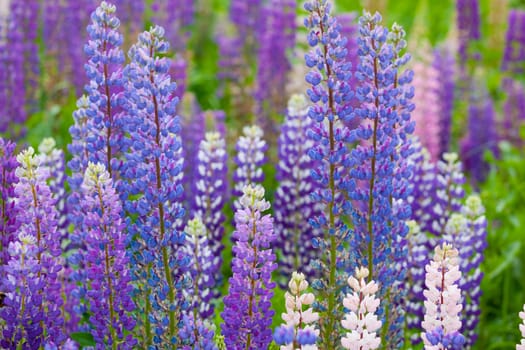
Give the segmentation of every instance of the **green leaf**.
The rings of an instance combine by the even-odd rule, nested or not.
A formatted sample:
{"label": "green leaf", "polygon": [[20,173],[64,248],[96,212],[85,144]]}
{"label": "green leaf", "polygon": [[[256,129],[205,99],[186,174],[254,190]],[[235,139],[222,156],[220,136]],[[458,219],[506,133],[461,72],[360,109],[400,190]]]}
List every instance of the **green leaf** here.
{"label": "green leaf", "polygon": [[78,343],[81,347],[94,346],[96,345],[92,334],[91,333],[83,332],[75,332],[70,334],[70,338]]}

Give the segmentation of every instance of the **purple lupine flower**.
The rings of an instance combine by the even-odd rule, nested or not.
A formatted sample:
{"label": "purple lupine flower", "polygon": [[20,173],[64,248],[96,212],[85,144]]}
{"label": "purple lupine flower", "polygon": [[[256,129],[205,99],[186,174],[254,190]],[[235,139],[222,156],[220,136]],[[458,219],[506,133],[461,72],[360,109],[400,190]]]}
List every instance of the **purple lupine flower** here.
{"label": "purple lupine flower", "polygon": [[15,154],[16,144],[0,137],[0,249],[0,288],[3,281],[3,277],[2,266],[8,263],[10,256],[8,251],[9,243],[15,241],[17,228],[16,214],[14,187],[18,180],[15,174],[15,170],[18,165],[16,161]]}
{"label": "purple lupine flower", "polygon": [[280,268],[280,273],[287,277],[294,271],[302,271],[310,278],[318,274],[309,263],[317,257],[317,251],[312,244],[313,239],[321,236],[320,230],[312,227],[308,222],[309,218],[321,215],[321,209],[309,195],[318,187],[317,183],[310,178],[310,170],[315,163],[308,157],[308,150],[314,146],[314,141],[307,138],[306,133],[314,122],[307,117],[308,109],[308,104],[304,95],[293,95],[288,104],[288,112],[278,140],[278,151],[279,161],[276,175],[279,185],[275,193],[274,203],[275,231],[278,236],[277,247],[281,249],[282,257]]}
{"label": "purple lupine flower", "polygon": [[511,9],[509,14],[504,53],[502,65],[503,70],[522,74],[525,69],[525,35],[523,34],[525,31],[525,10]]}
{"label": "purple lupine flower", "polygon": [[41,276],[41,266],[37,259],[38,250],[36,237],[29,233],[19,231],[18,238],[10,242],[7,251],[11,257],[8,264],[2,267],[5,272],[5,278],[2,282],[2,292],[5,293],[4,305],[0,310],[0,317],[6,325],[2,330],[1,347],[5,349],[31,349],[38,348],[43,340],[43,331],[42,326],[45,320],[41,297],[35,292],[44,288],[44,280]]}
{"label": "purple lupine flower", "polygon": [[475,186],[484,181],[490,169],[490,165],[484,158],[484,152],[488,150],[497,156],[497,150],[498,136],[496,132],[494,103],[486,91],[477,96],[474,94],[471,98],[468,111],[468,130],[467,135],[461,140],[461,156],[466,171],[470,173],[472,182]]}
{"label": "purple lupine flower", "polygon": [[437,91],[439,102],[439,121],[438,125],[439,129],[439,159],[443,153],[450,151],[450,144],[452,116],[454,105],[455,77],[455,60],[453,54],[445,47],[435,49],[433,64],[434,68],[437,72],[437,80],[438,82]]}
{"label": "purple lupine flower", "polygon": [[255,97],[257,104],[256,111],[258,123],[262,126],[266,134],[271,135],[275,134],[276,126],[273,119],[274,115],[284,113],[287,101],[286,84],[288,73],[291,68],[289,58],[290,52],[295,45],[296,0],[271,0],[263,7],[261,16],[263,20],[259,46],[257,52],[257,63]]}
{"label": "purple lupine flower", "polygon": [[227,154],[225,140],[219,133],[213,132],[208,132],[201,143],[197,155],[197,173],[194,180],[196,190],[194,199],[192,215],[201,218],[206,228],[206,234],[211,252],[215,260],[214,264],[211,269],[212,276],[217,282],[221,277],[220,268],[222,264],[222,252],[224,248],[222,242],[224,234],[224,227],[225,217],[223,209],[228,199]]}
{"label": "purple lupine flower", "polygon": [[520,131],[523,125],[525,125],[525,115],[523,112],[525,109],[525,87],[522,83],[512,78],[508,77],[503,79],[502,87],[506,94],[506,98],[503,107],[503,120],[499,126],[499,134],[501,139],[506,140],[518,147],[522,147],[525,141],[521,138]]}
{"label": "purple lupine flower", "polygon": [[413,119],[416,124],[414,133],[418,136],[420,141],[427,150],[431,156],[432,161],[437,161],[441,154],[440,144],[441,140],[439,136],[443,133],[440,129],[441,119],[441,103],[439,93],[440,88],[438,79],[440,74],[432,63],[433,58],[430,53],[430,49],[427,45],[420,49],[416,61],[413,63],[415,95],[414,100],[416,107],[413,114]]}
{"label": "purple lupine flower", "polygon": [[139,41],[128,51],[131,62],[126,68],[124,74],[126,81],[125,102],[126,112],[130,117],[127,127],[132,145],[127,153],[123,176],[127,181],[123,187],[127,201],[124,207],[129,213],[136,216],[136,221],[127,223],[128,229],[131,260],[134,276],[139,292],[136,296],[141,315],[140,328],[145,331],[140,338],[140,347],[157,346],[163,347],[167,344],[178,344],[178,326],[182,310],[188,306],[182,295],[182,289],[187,287],[188,282],[185,273],[189,259],[180,246],[186,243],[184,233],[176,229],[181,225],[184,210],[181,205],[182,189],[182,172],[183,164],[179,117],[175,115],[178,99],[173,95],[177,85],[172,82],[168,73],[170,60],[159,56],[168,53],[168,44],[164,39],[164,30],[160,27],[156,26],[139,35]]}
{"label": "purple lupine flower", "polygon": [[67,219],[66,195],[65,184],[66,175],[65,172],[65,154],[61,149],[57,149],[55,140],[52,138],[46,138],[39,144],[38,151],[42,158],[41,166],[46,168],[49,176],[47,182],[55,199],[57,210],[59,214],[57,224],[61,241],[68,237],[68,227],[69,223]]}
{"label": "purple lupine flower", "polygon": [[224,321],[222,328],[227,348],[232,350],[249,349],[263,349],[267,348],[272,339],[272,332],[270,328],[273,312],[270,308],[275,284],[271,280],[272,272],[276,269],[275,256],[271,247],[276,237],[273,231],[273,221],[270,215],[266,215],[262,213],[270,208],[270,204],[264,198],[264,189],[259,185],[249,184],[243,188],[243,195],[240,200],[240,208],[235,212],[236,229],[233,234],[234,241],[232,266],[233,276],[229,279],[230,284],[228,294],[224,299],[224,310],[221,314]]}
{"label": "purple lupine flower", "polygon": [[456,213],[452,214],[445,228],[445,233],[443,240],[455,246],[459,251],[459,265],[462,276],[459,283],[462,294],[463,307],[461,332],[466,338],[466,343],[468,347],[473,346],[477,338],[476,328],[479,321],[480,310],[479,305],[481,294],[481,282],[483,275],[480,269],[484,251],[487,245],[486,238],[486,229],[487,223],[484,214],[484,208],[478,195],[472,195],[467,198],[465,204],[462,208],[462,214]]}
{"label": "purple lupine flower", "polygon": [[[366,14],[360,18],[359,50],[361,59],[357,72],[361,85],[355,93],[362,104],[354,113],[364,121],[353,131],[353,137],[362,141],[352,152],[347,165],[351,167],[350,176],[357,185],[348,195],[355,201],[356,210],[352,214],[355,227],[355,235],[352,244],[356,252],[357,266],[367,266],[370,274],[369,280],[374,279],[383,286],[379,296],[382,301],[383,323],[381,335],[382,340],[389,339],[388,346],[394,348],[399,347],[403,340],[402,334],[404,314],[400,304],[406,288],[403,284],[406,269],[401,268],[407,253],[407,243],[406,236],[408,232],[406,222],[410,217],[410,206],[407,201],[411,191],[410,180],[412,172],[411,165],[407,158],[414,152],[409,136],[415,128],[410,115],[414,108],[411,99],[415,93],[411,84],[413,71],[402,69],[411,56],[399,54],[406,46],[404,29],[395,24],[390,32],[382,26],[380,14]],[[393,291],[385,292],[394,286]]]}
{"label": "purple lupine flower", "polygon": [[[29,348],[37,348],[48,340],[59,344],[66,340],[63,331],[64,316],[61,312],[63,303],[61,292],[61,286],[58,275],[62,268],[61,250],[57,236],[57,212],[55,206],[55,201],[46,182],[48,176],[47,169],[40,166],[42,158],[36,155],[31,147],[19,154],[16,158],[19,165],[14,173],[20,180],[15,186],[17,221],[20,225],[18,231],[27,237],[34,239],[36,264],[31,270],[36,272],[34,278],[28,276],[31,280],[17,282],[11,279],[6,296],[6,305],[11,305],[15,310],[6,310],[2,317],[9,321],[4,331],[4,337],[7,342],[14,341],[15,345],[20,342],[20,337],[25,334],[25,338]],[[18,307],[24,300],[30,300],[33,304],[27,310],[37,310],[34,318],[24,315],[22,319],[17,319]],[[25,294],[17,294],[14,288],[21,285],[26,285]],[[14,258],[14,269],[21,268],[22,261]],[[13,344],[6,348],[16,348]],[[24,317],[30,317],[29,321]]]}
{"label": "purple lupine flower", "polygon": [[178,349],[185,350],[220,350],[214,343],[214,333],[210,325],[199,319],[195,320],[192,314],[187,315],[185,314],[182,318],[182,325],[179,331],[179,337],[184,340],[182,346]]}
{"label": "purple lupine flower", "polygon": [[321,278],[313,280],[312,286],[318,295],[315,306],[320,311],[320,348],[336,348],[340,342],[336,329],[342,316],[342,310],[336,306],[343,297],[341,291],[345,284],[344,277],[340,270],[345,265],[346,251],[343,247],[349,231],[342,219],[342,215],[351,211],[350,203],[344,198],[351,185],[346,179],[347,171],[345,165],[348,159],[347,143],[350,142],[350,130],[345,126],[352,120],[351,111],[352,92],[349,85],[351,65],[347,62],[346,39],[340,35],[340,27],[335,18],[331,16],[331,5],[325,0],[307,1],[304,6],[309,13],[309,17],[305,19],[305,24],[309,32],[307,38],[312,49],[305,57],[306,64],[311,70],[306,76],[306,81],[312,86],[306,91],[312,104],[307,115],[313,120],[307,134],[314,142],[314,146],[309,149],[308,153],[315,166],[311,171],[311,177],[316,184],[311,194],[313,201],[320,204],[321,214],[309,219],[313,229],[322,231],[325,237],[319,237],[313,241],[313,246],[320,250],[319,259],[312,262],[315,269],[319,270]]}
{"label": "purple lupine flower", "polygon": [[260,16],[264,4],[262,0],[232,0],[230,3],[229,13],[230,19],[237,29],[237,34],[242,42],[242,45],[246,51],[251,50],[257,47],[257,42],[260,38],[260,34],[259,29],[262,28],[261,22],[264,17]]}
{"label": "purple lupine flower", "polygon": [[172,51],[179,53],[185,52],[187,44],[191,34],[189,27],[193,22],[195,7],[194,1],[174,0],[155,0],[152,5],[153,15],[152,22],[165,28],[165,33],[166,39],[170,46]]}
{"label": "purple lupine flower", "polygon": [[116,7],[103,1],[91,15],[92,22],[87,28],[90,38],[84,49],[89,59],[85,67],[89,83],[84,87],[90,102],[90,106],[86,112],[89,117],[87,121],[87,129],[88,133],[87,140],[88,160],[94,163],[103,163],[113,179],[118,179],[122,161],[120,157],[126,149],[124,134],[125,120],[119,104],[119,98],[123,89],[122,67],[124,60],[124,55],[121,49],[123,38],[118,31],[121,22],[115,15]]}
{"label": "purple lupine flower", "polygon": [[2,109],[0,115],[3,120],[0,123],[0,131],[2,132],[6,130],[14,136],[19,136],[24,131],[19,129],[32,111],[32,106],[36,105],[36,91],[38,87],[39,63],[37,43],[39,0],[30,0],[25,2],[15,1],[10,2],[8,15],[3,42],[4,58],[2,64],[6,80],[3,86],[3,92]]}
{"label": "purple lupine flower", "polygon": [[[228,82],[239,83],[241,77],[243,64],[242,53],[242,43],[240,38],[236,37],[232,37],[225,35],[218,35],[217,39],[219,51],[219,56],[218,65],[219,69],[218,74],[218,79],[222,82]],[[221,91],[220,95],[225,95],[227,91]],[[221,89],[226,89],[223,85]]]}
{"label": "purple lupine flower", "polygon": [[213,295],[211,289],[215,286],[214,277],[216,270],[218,256],[212,252],[207,235],[207,229],[200,217],[197,216],[193,219],[188,221],[185,229],[186,241],[184,248],[190,259],[190,264],[189,273],[193,283],[191,289],[184,292],[191,304],[187,313],[192,315],[192,320],[208,320],[213,314],[214,308],[210,301]]}
{"label": "purple lupine flower", "polygon": [[456,3],[458,36],[459,44],[458,50],[460,66],[464,69],[466,63],[469,58],[477,58],[476,56],[469,52],[472,42],[480,39],[481,36],[480,31],[480,12],[478,0],[458,0]]}
{"label": "purple lupine flower", "polygon": [[[255,124],[251,126],[246,126],[242,129],[244,135],[239,138],[236,145],[237,154],[235,158],[236,168],[233,175],[234,186],[232,190],[233,195],[239,197],[243,194],[244,187],[250,184],[262,183],[264,179],[264,174],[262,170],[262,166],[266,161],[265,153],[267,145],[263,138],[263,130]],[[239,199],[234,200],[234,209],[240,209]]]}
{"label": "purple lupine flower", "polygon": [[422,325],[424,331],[421,335],[426,349],[461,349],[465,341],[465,337],[460,333],[461,323],[460,314],[462,309],[461,300],[461,291],[457,283],[461,276],[461,272],[458,265],[458,250],[445,243],[442,246],[436,247],[433,259],[426,267],[426,275],[425,282],[426,288],[425,293],[425,318]]}
{"label": "purple lupine flower", "polygon": [[92,327],[91,332],[97,345],[96,349],[114,348],[131,348],[137,342],[129,333],[136,324],[130,314],[135,308],[131,295],[132,289],[130,273],[128,269],[129,262],[126,253],[126,249],[124,223],[121,217],[122,207],[109,174],[102,164],[89,163],[85,173],[82,189],[81,210],[84,215],[83,226],[86,249],[85,256],[88,290],[86,294],[86,299]]}

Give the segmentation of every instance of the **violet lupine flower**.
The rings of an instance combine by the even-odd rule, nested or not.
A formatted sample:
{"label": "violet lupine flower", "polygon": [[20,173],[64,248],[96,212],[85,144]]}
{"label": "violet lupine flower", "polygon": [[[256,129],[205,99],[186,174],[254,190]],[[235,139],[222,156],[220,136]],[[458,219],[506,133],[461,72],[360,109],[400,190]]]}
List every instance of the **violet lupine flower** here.
{"label": "violet lupine flower", "polygon": [[484,153],[488,150],[497,156],[497,150],[498,136],[496,132],[496,128],[494,104],[487,92],[483,92],[480,96],[473,96],[470,102],[468,110],[468,130],[467,134],[461,141],[461,156],[466,171],[470,172],[472,184],[477,185],[484,181],[490,170],[490,164],[484,158]]}
{"label": "violet lupine flower", "polygon": [[[234,186],[232,190],[232,194],[239,197],[243,195],[244,187],[250,184],[262,183],[264,179],[264,174],[261,166],[266,162],[265,152],[267,148],[267,145],[263,138],[263,130],[257,125],[243,127],[243,135],[239,137],[236,146],[237,154],[235,158],[236,168],[233,175]],[[234,202],[234,209],[240,209],[240,203],[238,198]]]}
{"label": "violet lupine flower", "polygon": [[346,178],[346,165],[348,158],[347,142],[351,142],[350,131],[345,125],[352,120],[350,103],[353,96],[349,84],[351,66],[346,60],[346,39],[340,35],[340,27],[335,18],[331,16],[331,5],[325,0],[307,1],[304,6],[310,15],[305,20],[305,25],[309,31],[307,39],[312,49],[305,57],[306,64],[311,70],[306,76],[306,81],[312,86],[306,91],[313,105],[308,112],[312,122],[307,134],[315,144],[307,151],[315,166],[311,171],[311,176],[316,185],[311,194],[312,200],[320,204],[321,214],[310,219],[313,229],[324,232],[324,236],[313,241],[313,246],[319,249],[318,259],[313,262],[315,269],[319,270],[321,278],[314,280],[312,285],[318,296],[315,307],[320,311],[320,348],[335,349],[340,342],[336,331],[342,312],[337,306],[342,298],[341,291],[345,283],[341,268],[345,264],[346,254],[343,246],[349,232],[341,217],[351,211],[350,202],[344,199],[351,185]]}
{"label": "violet lupine flower", "polygon": [[131,261],[136,284],[139,289],[136,303],[143,317],[140,321],[140,328],[146,331],[140,338],[140,347],[156,346],[164,347],[168,344],[178,344],[178,326],[182,310],[187,307],[187,302],[183,301],[182,290],[188,283],[185,272],[189,259],[180,246],[186,243],[184,233],[177,230],[182,221],[184,210],[180,204],[183,191],[181,182],[183,164],[179,117],[175,115],[178,99],[173,95],[177,85],[172,82],[168,73],[170,60],[159,56],[168,53],[168,45],[164,38],[164,30],[160,27],[156,26],[139,35],[139,41],[128,51],[131,62],[126,68],[124,74],[126,80],[125,105],[130,118],[127,127],[131,140],[131,146],[127,154],[123,176],[127,181],[123,189],[127,198],[125,209],[131,214],[136,216],[136,220],[128,225]]}
{"label": "violet lupine flower", "polygon": [[4,305],[0,310],[0,316],[5,324],[2,330],[2,337],[0,341],[0,346],[5,349],[36,349],[42,344],[43,331],[42,326],[45,320],[44,311],[41,306],[42,302],[40,296],[35,292],[44,288],[44,279],[40,275],[41,266],[37,259],[38,250],[36,237],[29,233],[20,231],[17,238],[10,242],[7,251],[11,258],[8,264],[3,266],[2,287],[2,292],[5,293]]}
{"label": "violet lupine flower", "polygon": [[88,304],[89,320],[92,326],[91,332],[97,345],[97,349],[116,348],[132,348],[137,342],[130,333],[135,326],[135,322],[130,314],[135,308],[131,295],[132,291],[131,278],[128,268],[129,260],[126,255],[125,228],[124,222],[121,217],[122,207],[109,174],[102,164],[89,163],[85,173],[82,189],[81,211],[84,215],[83,226],[85,233],[85,244],[86,248],[85,257],[88,290],[86,294],[86,300]]}
{"label": "violet lupine flower", "polygon": [[16,144],[0,137],[0,289],[3,282],[3,277],[2,266],[8,263],[10,256],[8,249],[10,242],[15,241],[18,225],[16,219],[17,212],[16,211],[17,207],[14,201],[15,196],[14,187],[18,181],[14,171],[19,164],[16,162],[15,153]]}
{"label": "violet lupine flower", "polygon": [[374,280],[365,281],[370,274],[367,268],[362,267],[356,268],[355,275],[348,278],[348,284],[352,290],[343,300],[343,304],[348,311],[341,323],[344,329],[348,331],[341,339],[342,346],[346,349],[366,349],[373,350],[379,348],[381,340],[379,332],[383,323],[378,318],[377,312],[381,301],[374,295],[378,292],[379,286]]}
{"label": "violet lupine flower", "polygon": [[177,0],[155,0],[152,5],[153,14],[152,18],[152,22],[164,28],[166,39],[170,46],[172,51],[179,53],[184,53],[191,34],[189,27],[194,21],[195,4],[193,1]]}
{"label": "violet lupine flower", "polygon": [[240,207],[235,214],[236,229],[233,234],[234,241],[232,266],[233,276],[229,279],[230,284],[228,294],[224,299],[224,311],[220,314],[225,321],[222,328],[227,348],[232,350],[249,349],[266,349],[272,339],[271,325],[273,313],[270,309],[275,283],[271,281],[271,275],[277,266],[275,262],[276,258],[271,246],[276,238],[273,229],[273,221],[270,215],[266,215],[262,213],[270,208],[270,204],[264,198],[264,188],[255,184],[249,184],[243,188],[243,194],[239,202]]}
{"label": "violet lupine flower", "polygon": [[57,223],[61,241],[68,237],[68,227],[69,223],[67,219],[66,195],[65,184],[66,175],[65,172],[65,154],[61,149],[57,149],[55,140],[52,138],[45,138],[40,144],[38,148],[39,153],[42,159],[41,167],[45,167],[49,177],[48,178],[47,182],[54,197],[59,215]]}
{"label": "violet lupine flower", "polygon": [[425,299],[425,316],[422,326],[425,332],[421,334],[426,349],[430,350],[461,349],[465,341],[464,336],[460,333],[461,323],[460,314],[462,309],[461,298],[461,291],[458,286],[458,281],[461,277],[461,273],[458,265],[458,251],[450,245],[445,243],[441,246],[436,247],[434,257],[430,264],[426,266],[426,279],[425,284],[427,289],[424,291]]}
{"label": "violet lupine flower", "polygon": [[191,304],[187,313],[192,315],[192,320],[205,320],[209,318],[213,315],[214,308],[210,301],[213,295],[211,289],[214,285],[214,277],[216,270],[218,256],[214,254],[210,248],[209,241],[207,234],[207,229],[200,217],[196,216],[193,220],[189,220],[185,228],[186,242],[184,249],[190,258],[189,267],[189,271],[193,284],[191,290],[183,292]]}
{"label": "violet lupine flower", "polygon": [[452,116],[454,105],[455,77],[455,60],[453,54],[445,47],[435,49],[433,65],[437,73],[437,79],[438,83],[437,92],[439,100],[439,159],[443,153],[450,151],[450,144]]}
{"label": "violet lupine flower", "polygon": [[215,344],[214,337],[214,331],[210,329],[211,325],[208,324],[200,319],[195,320],[193,314],[184,314],[182,317],[182,325],[179,331],[179,337],[183,340],[183,344],[177,349],[186,350],[220,350]]}
{"label": "violet lupine flower", "polygon": [[402,334],[404,313],[401,307],[401,299],[406,291],[404,286],[399,286],[404,280],[405,269],[398,267],[404,261],[407,251],[406,236],[408,232],[406,222],[410,217],[410,206],[407,199],[411,192],[410,179],[412,172],[411,165],[407,158],[414,152],[408,136],[414,131],[414,124],[409,118],[414,106],[411,101],[414,91],[411,85],[413,71],[402,69],[411,56],[399,54],[406,46],[404,29],[395,24],[390,32],[381,25],[381,18],[379,14],[372,15],[365,12],[360,21],[359,51],[361,60],[356,74],[361,83],[356,92],[357,97],[361,102],[361,106],[355,110],[355,114],[364,121],[353,131],[352,136],[361,142],[351,153],[348,163],[352,180],[357,186],[349,192],[349,197],[355,201],[356,209],[352,214],[355,225],[355,234],[352,244],[356,252],[357,265],[369,267],[369,280],[374,279],[383,286],[379,296],[382,301],[380,313],[383,319],[382,339],[389,339],[388,346],[394,348],[399,347],[403,340]]}
{"label": "violet lupine flower", "polygon": [[520,343],[516,345],[516,350],[525,350],[525,304],[523,310],[523,311],[519,313],[519,317],[521,318],[522,322],[523,323],[519,325],[519,331],[520,329],[522,339]]}
{"label": "violet lupine flower", "polygon": [[138,33],[142,31],[144,26],[144,22],[145,0],[112,0],[118,11],[121,21],[124,25],[127,38],[128,37],[135,37]]}
{"label": "violet lupine flower", "polygon": [[121,22],[115,15],[116,7],[103,1],[91,15],[92,22],[87,28],[90,38],[84,49],[89,59],[85,67],[89,83],[84,87],[90,102],[90,107],[86,112],[89,117],[87,121],[88,138],[87,138],[88,160],[94,163],[100,163],[104,164],[111,177],[116,181],[119,177],[120,168],[122,163],[120,158],[127,147],[124,136],[125,120],[118,101],[123,89],[122,67],[124,60],[124,55],[121,49],[123,38],[118,31]]}
{"label": "violet lupine flower", "polygon": [[227,194],[227,154],[225,140],[216,132],[208,132],[200,145],[197,156],[197,173],[194,179],[196,191],[195,196],[192,215],[201,218],[205,226],[205,232],[214,262],[210,269],[211,276],[217,281],[221,278],[222,252],[224,248],[222,241],[224,234],[224,227],[225,217],[223,209],[228,199]]}
{"label": "violet lupine flower", "polygon": [[26,120],[36,99],[36,91],[38,87],[39,68],[38,47],[36,40],[38,35],[38,22],[39,0],[29,0],[27,1],[11,1],[9,5],[9,12],[6,25],[4,42],[5,58],[3,68],[6,80],[3,93],[2,108],[0,115],[7,120],[0,121],[0,132],[7,130],[16,137],[21,136],[19,128]]}
{"label": "violet lupine flower", "polygon": [[525,30],[525,11],[517,9],[512,9],[509,14],[504,53],[502,65],[503,70],[515,73],[522,73],[525,69],[525,37],[523,34]]}
{"label": "violet lupine flower", "polygon": [[242,42],[242,46],[246,52],[250,52],[256,47],[259,40],[259,34],[260,36],[259,28],[262,28],[261,21],[264,19],[260,15],[264,4],[262,0],[232,0],[230,3],[229,13],[230,19],[237,29],[237,34]]}
{"label": "violet lupine flower", "polygon": [[286,85],[288,73],[291,68],[289,58],[290,52],[295,46],[295,16],[297,4],[295,0],[272,0],[261,9],[263,21],[257,53],[257,63],[255,97],[257,104],[256,111],[258,124],[262,126],[267,135],[274,135],[276,130],[274,118],[275,115],[284,113],[287,100]]}
{"label": "violet lupine flower", "polygon": [[281,248],[282,256],[280,267],[280,273],[287,277],[294,271],[303,270],[309,278],[318,275],[309,263],[317,257],[317,251],[312,244],[313,239],[321,236],[320,230],[313,228],[308,222],[309,218],[321,215],[321,207],[308,195],[317,188],[318,184],[310,178],[310,170],[315,165],[308,155],[308,150],[314,146],[314,141],[307,138],[307,132],[314,122],[307,117],[308,109],[308,104],[304,95],[293,95],[288,104],[288,112],[278,140],[278,152],[279,160],[276,177],[279,183],[274,200],[275,231],[278,235],[277,247]]}
{"label": "violet lupine flower", "polygon": [[506,140],[518,147],[522,147],[525,141],[521,138],[520,131],[522,126],[525,125],[525,115],[523,112],[525,109],[525,86],[520,82],[512,78],[504,78],[503,80],[502,87],[506,94],[506,98],[503,107],[503,120],[500,125],[499,130],[500,139]]}
{"label": "violet lupine flower", "polygon": [[[57,212],[55,206],[55,201],[46,182],[48,176],[47,169],[40,166],[42,159],[34,153],[34,149],[30,147],[15,157],[19,165],[15,172],[19,181],[15,186],[15,203],[17,215],[16,219],[19,225],[18,231],[27,237],[34,239],[36,261],[31,269],[36,275],[24,294],[15,293],[17,284],[25,284],[30,282],[10,280],[6,297],[6,305],[12,305],[15,310],[6,310],[3,317],[7,325],[3,332],[8,342],[12,339],[17,343],[20,339],[17,334],[25,334],[29,348],[36,348],[48,341],[52,341],[59,345],[66,339],[63,333],[64,316],[61,311],[63,303],[61,292],[61,286],[58,276],[62,268],[62,263],[60,245],[57,236]],[[31,310],[38,309],[34,318],[27,319],[17,319],[21,300],[18,299],[31,300],[32,305],[27,308]],[[19,261],[15,258],[14,269],[20,268]],[[17,348],[14,344],[6,348]]]}
{"label": "violet lupine flower", "polygon": [[[319,314],[313,311],[312,305],[315,300],[315,296],[311,293],[307,293],[308,284],[304,274],[294,271],[288,284],[289,290],[285,294],[285,301],[286,313],[282,313],[282,318],[286,325],[281,326],[281,331],[275,330],[274,339],[277,338],[276,342],[281,345],[280,350],[293,350],[297,349],[308,350],[317,350],[316,341],[319,335],[319,329],[315,326],[319,318]],[[284,331],[288,334],[288,329],[291,329],[291,336],[287,337],[280,337],[278,333]],[[303,306],[310,307],[303,311]]]}
{"label": "violet lupine flower", "polygon": [[466,63],[469,58],[478,58],[468,51],[471,49],[469,47],[473,41],[479,40],[481,36],[480,33],[480,12],[478,0],[459,0],[456,2],[457,20],[457,24],[459,45],[458,49],[460,66],[464,69]]}
{"label": "violet lupine flower", "polygon": [[417,60],[413,63],[415,95],[414,100],[416,106],[412,116],[416,124],[414,133],[418,136],[421,142],[430,154],[433,162],[437,161],[441,155],[440,142],[440,136],[442,132],[440,129],[441,118],[441,114],[439,90],[439,73],[432,63],[433,58],[430,52],[429,43],[421,48]]}

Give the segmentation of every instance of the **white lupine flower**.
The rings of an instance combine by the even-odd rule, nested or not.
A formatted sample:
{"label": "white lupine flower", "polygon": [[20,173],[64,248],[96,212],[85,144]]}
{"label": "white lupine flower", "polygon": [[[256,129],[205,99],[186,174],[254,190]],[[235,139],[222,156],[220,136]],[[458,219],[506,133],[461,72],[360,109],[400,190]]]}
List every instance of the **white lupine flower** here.
{"label": "white lupine flower", "polygon": [[[427,288],[424,292],[425,300],[425,314],[424,319],[421,325],[425,332],[421,334],[426,350],[443,349],[443,343],[445,339],[447,343],[463,344],[465,340],[463,336],[459,333],[461,326],[460,314],[462,309],[461,296],[461,291],[458,286],[458,282],[462,276],[459,267],[458,251],[448,244],[444,242],[443,246],[436,247],[434,258],[426,267],[426,274],[425,283]],[[460,227],[464,218],[459,214],[456,219],[450,226],[449,229]]]}
{"label": "white lupine flower", "polygon": [[366,282],[369,272],[367,268],[356,268],[355,278],[352,276],[348,278],[348,284],[353,290],[353,294],[348,294],[343,300],[343,305],[350,311],[341,322],[343,328],[349,331],[342,337],[341,342],[344,349],[366,350],[373,350],[379,347],[381,340],[378,334],[382,324],[375,313],[379,307],[380,300],[374,296],[378,289],[378,285],[375,281]]}
{"label": "white lupine flower", "polygon": [[[313,311],[312,305],[315,300],[313,293],[304,293],[309,285],[305,278],[305,275],[301,273],[293,272],[290,282],[288,283],[289,289],[285,294],[285,299],[286,313],[282,313],[282,318],[285,323],[285,326],[294,328],[294,341],[291,343],[280,347],[281,350],[318,350],[317,345],[313,344],[304,345],[294,348],[293,344],[298,342],[297,338],[299,331],[305,331],[307,330],[314,333],[318,338],[319,334],[319,330],[317,329],[315,324],[319,318],[319,314]],[[303,306],[310,307],[303,311]],[[297,327],[302,324],[302,328]]]}

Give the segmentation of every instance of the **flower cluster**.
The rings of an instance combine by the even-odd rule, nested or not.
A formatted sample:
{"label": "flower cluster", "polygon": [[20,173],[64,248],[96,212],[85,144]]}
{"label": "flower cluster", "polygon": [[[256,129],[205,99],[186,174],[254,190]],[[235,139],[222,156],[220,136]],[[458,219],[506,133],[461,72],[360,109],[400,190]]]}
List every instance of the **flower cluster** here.
{"label": "flower cluster", "polygon": [[521,334],[522,339],[520,343],[521,344],[516,345],[516,350],[525,350],[525,304],[523,310],[523,311],[519,313],[519,316],[522,320],[522,325],[521,323],[519,327]]}
{"label": "flower cluster", "polygon": [[425,344],[425,349],[433,350],[456,349],[460,349],[466,340],[463,335],[459,333],[461,326],[460,314],[462,309],[461,298],[461,292],[457,283],[461,276],[458,259],[458,251],[446,243],[441,246],[436,247],[434,257],[430,264],[426,266],[426,279],[425,283],[427,288],[424,292],[425,298],[425,306],[426,312],[422,327],[425,331],[422,335],[423,340]]}
{"label": "flower cluster", "polygon": [[308,283],[305,278],[305,275],[294,271],[291,279],[288,284],[289,290],[285,294],[285,301],[286,313],[281,314],[285,325],[275,330],[274,339],[278,345],[282,345],[280,350],[293,350],[298,348],[304,350],[317,350],[316,341],[319,335],[319,331],[315,325],[320,315],[311,308],[303,310],[303,306],[307,307],[313,304],[315,298],[312,293],[304,293],[308,287]]}
{"label": "flower cluster", "polygon": [[264,189],[259,185],[249,185],[244,187],[242,196],[239,201],[240,207],[235,214],[236,229],[233,234],[234,241],[232,267],[233,275],[228,282],[230,282],[228,295],[224,299],[224,310],[222,314],[224,321],[222,329],[225,337],[225,343],[228,349],[266,349],[272,338],[272,332],[270,326],[273,312],[270,308],[275,284],[271,279],[272,272],[276,269],[275,256],[271,246],[276,237],[273,231],[273,221],[270,215],[264,215],[263,212],[269,209],[270,205],[264,198]]}
{"label": "flower cluster", "polygon": [[379,307],[380,301],[375,295],[378,291],[379,287],[373,280],[367,283],[365,279],[369,276],[369,272],[366,267],[356,268],[355,276],[348,277],[348,284],[353,291],[344,298],[343,304],[349,312],[341,322],[344,329],[349,331],[341,340],[342,346],[346,349],[368,349],[372,350],[376,349],[380,346],[381,338],[377,335],[382,323],[376,314]]}
{"label": "flower cluster", "polygon": [[[0,247],[3,247],[0,251],[0,278],[4,275],[1,270],[1,266],[8,263],[10,255],[7,249],[9,245],[16,237],[17,226],[16,217],[16,208],[14,200],[15,196],[14,187],[18,180],[15,174],[15,170],[18,165],[15,156],[15,150],[16,144],[0,137]],[[2,282],[0,280],[0,288]]]}
{"label": "flower cluster", "polygon": [[282,252],[282,257],[280,265],[280,272],[287,277],[294,271],[301,269],[310,277],[314,276],[317,272],[308,263],[315,258],[317,252],[312,245],[313,239],[321,236],[320,230],[312,227],[308,222],[309,218],[320,215],[320,207],[309,195],[319,185],[310,178],[310,169],[314,163],[308,156],[307,152],[314,145],[314,141],[306,138],[307,130],[312,126],[312,121],[307,117],[308,107],[306,99],[303,95],[293,95],[288,104],[288,113],[282,126],[278,141],[279,155],[279,160],[276,177],[279,182],[279,186],[276,191],[274,201],[275,231],[279,234],[278,246]]}

